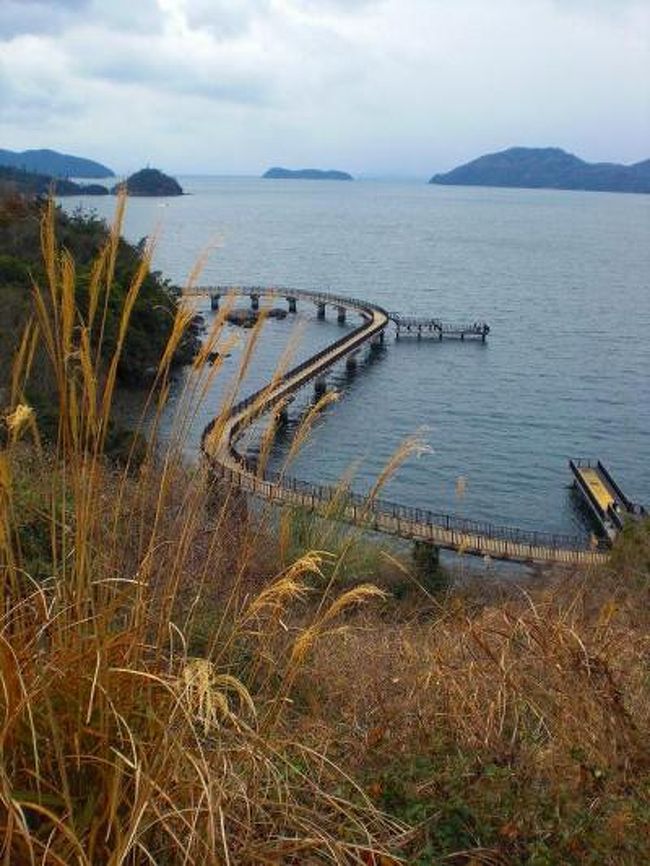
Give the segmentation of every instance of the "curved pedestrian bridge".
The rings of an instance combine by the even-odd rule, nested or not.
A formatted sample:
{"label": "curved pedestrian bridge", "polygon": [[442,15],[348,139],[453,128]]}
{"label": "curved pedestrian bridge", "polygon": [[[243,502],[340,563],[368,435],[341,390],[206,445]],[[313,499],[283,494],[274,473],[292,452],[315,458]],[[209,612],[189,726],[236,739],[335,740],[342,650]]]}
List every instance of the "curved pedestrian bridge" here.
{"label": "curved pedestrian bridge", "polygon": [[[344,321],[346,313],[358,313],[363,323],[339,339],[254,393],[232,406],[207,426],[202,435],[202,450],[214,472],[239,489],[276,504],[302,508],[326,518],[347,522],[363,528],[470,555],[522,562],[552,563],[590,565],[604,562],[608,556],[605,551],[591,548],[579,537],[518,529],[405,506],[378,499],[371,499],[340,488],[312,484],[278,473],[259,474],[236,449],[237,440],[256,418],[269,411],[284,412],[293,393],[312,380],[316,380],[335,364],[357,352],[363,345],[381,343],[386,328],[397,316],[372,303],[334,294],[302,290],[256,287],[195,288],[185,294],[211,296],[213,309],[218,308],[219,298],[226,295],[244,295],[250,297],[253,308],[258,308],[260,298],[285,298],[293,312],[298,301],[314,303],[322,317],[328,304],[336,308],[339,321]],[[483,328],[476,327],[475,336],[484,336]]]}

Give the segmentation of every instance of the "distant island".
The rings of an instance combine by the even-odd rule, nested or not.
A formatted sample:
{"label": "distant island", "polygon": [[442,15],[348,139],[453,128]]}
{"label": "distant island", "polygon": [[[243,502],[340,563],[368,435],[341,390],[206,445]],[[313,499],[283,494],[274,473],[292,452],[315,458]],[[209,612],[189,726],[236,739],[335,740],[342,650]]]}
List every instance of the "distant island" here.
{"label": "distant island", "polygon": [[30,172],[17,168],[8,167],[0,165],[0,192],[13,192],[33,196],[47,196],[52,192],[57,196],[90,195],[108,195],[109,191],[107,187],[99,184],[81,184],[65,179],[55,178],[50,175]]}
{"label": "distant island", "polygon": [[184,194],[181,186],[174,178],[154,168],[145,168],[129,176],[126,180],[115,185],[111,191],[116,194],[126,187],[127,196],[179,196]]}
{"label": "distant island", "polygon": [[638,193],[650,193],[650,159],[629,166],[612,163],[589,163],[559,148],[534,148],[514,147],[501,152],[486,155],[454,169],[447,173],[434,175],[428,183],[432,184],[554,189]]}
{"label": "distant island", "polygon": [[114,171],[102,164],[89,159],[65,154],[49,149],[26,150],[22,152],[16,152],[5,149],[0,149],[0,166],[4,166],[59,178],[72,177],[94,179],[114,176]]}
{"label": "distant island", "polygon": [[351,181],[354,178],[346,172],[334,170],[306,169],[293,170],[280,167],[273,167],[266,171],[262,177],[273,179],[297,179]]}

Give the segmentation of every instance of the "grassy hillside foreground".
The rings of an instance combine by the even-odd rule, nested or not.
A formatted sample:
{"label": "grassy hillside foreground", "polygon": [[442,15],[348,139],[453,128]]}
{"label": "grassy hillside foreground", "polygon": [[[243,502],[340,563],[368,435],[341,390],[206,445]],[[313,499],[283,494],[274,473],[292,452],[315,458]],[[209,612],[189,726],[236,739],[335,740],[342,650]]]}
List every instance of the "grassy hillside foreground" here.
{"label": "grassy hillside foreground", "polygon": [[[650,529],[642,524],[626,531],[607,570],[550,574],[524,590],[467,589],[428,595],[405,573],[397,601],[376,551],[369,554],[354,531],[342,530],[308,544],[321,529],[288,512],[277,522],[249,512],[237,495],[181,461],[182,431],[162,457],[152,446],[137,467],[116,468],[104,456],[112,399],[145,269],[136,269],[119,299],[119,317],[109,345],[103,345],[107,305],[98,304],[101,286],[113,286],[118,230],[106,237],[95,266],[79,269],[58,245],[55,212],[50,208],[42,224],[44,267],[34,273],[34,317],[15,346],[15,365],[7,386],[0,468],[0,862],[15,864],[376,864],[639,864],[649,861],[649,643]],[[55,444],[41,443],[38,414],[30,403],[30,366],[40,352],[58,405]],[[157,366],[154,411],[164,400],[172,359],[190,324],[191,313],[179,309]],[[206,359],[222,338],[224,309],[193,365],[209,377],[221,372]],[[78,280],[85,280],[85,303],[79,304]]]}

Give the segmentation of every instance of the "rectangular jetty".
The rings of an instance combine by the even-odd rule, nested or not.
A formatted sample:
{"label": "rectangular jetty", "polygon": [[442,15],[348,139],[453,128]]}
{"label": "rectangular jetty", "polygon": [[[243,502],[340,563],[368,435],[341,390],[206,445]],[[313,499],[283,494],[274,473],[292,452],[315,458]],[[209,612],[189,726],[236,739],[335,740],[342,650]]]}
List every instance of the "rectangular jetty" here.
{"label": "rectangular jetty", "polygon": [[613,542],[627,519],[637,519],[644,516],[646,512],[643,506],[633,502],[627,497],[600,460],[579,458],[568,461],[573,474],[575,486],[603,535]]}
{"label": "rectangular jetty", "polygon": [[465,340],[467,338],[478,338],[484,343],[490,330],[486,322],[461,323],[446,323],[437,318],[413,316],[407,316],[392,312],[389,317],[395,326],[397,339],[403,336],[410,336],[419,339],[423,337],[432,337],[439,340],[446,338]]}

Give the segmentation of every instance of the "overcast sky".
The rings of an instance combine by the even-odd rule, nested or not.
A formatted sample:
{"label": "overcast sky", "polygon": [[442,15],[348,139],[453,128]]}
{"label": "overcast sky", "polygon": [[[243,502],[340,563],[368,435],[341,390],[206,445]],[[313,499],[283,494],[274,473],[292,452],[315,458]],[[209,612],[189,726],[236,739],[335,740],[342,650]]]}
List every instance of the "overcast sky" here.
{"label": "overcast sky", "polygon": [[257,174],[271,165],[334,167],[365,175],[427,176],[483,154],[517,144],[531,146],[559,145],[587,159],[631,162],[650,157],[650,0],[0,0],[0,146],[19,150],[42,146],[96,158],[122,173],[150,164],[172,173]]}

